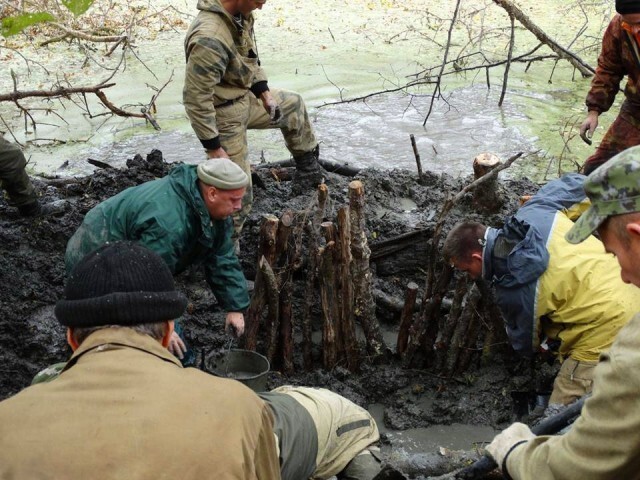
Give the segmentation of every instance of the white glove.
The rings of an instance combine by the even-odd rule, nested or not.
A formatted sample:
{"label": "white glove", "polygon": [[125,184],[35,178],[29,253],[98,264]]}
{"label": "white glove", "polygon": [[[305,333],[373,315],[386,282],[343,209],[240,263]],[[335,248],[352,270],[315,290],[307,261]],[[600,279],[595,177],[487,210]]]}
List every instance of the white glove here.
{"label": "white glove", "polygon": [[486,451],[491,455],[502,471],[502,469],[505,458],[518,443],[523,443],[536,437],[524,423],[514,423],[495,437],[491,443],[486,447]]}

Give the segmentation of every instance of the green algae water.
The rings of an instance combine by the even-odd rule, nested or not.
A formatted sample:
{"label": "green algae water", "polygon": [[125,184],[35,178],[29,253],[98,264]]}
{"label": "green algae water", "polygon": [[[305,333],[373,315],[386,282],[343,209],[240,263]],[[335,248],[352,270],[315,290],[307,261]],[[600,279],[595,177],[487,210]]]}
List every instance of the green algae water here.
{"label": "green algae water", "polygon": [[[302,0],[293,4],[284,0],[271,0],[257,13],[256,32],[258,51],[272,87],[296,90],[304,96],[312,115],[324,158],[361,166],[415,169],[415,161],[408,135],[414,134],[425,169],[457,175],[468,175],[473,157],[482,152],[493,152],[503,159],[521,151],[528,155],[503,174],[507,176],[529,176],[539,181],[576,168],[593,151],[575,134],[586,113],[583,101],[591,80],[582,78],[566,61],[511,65],[504,104],[498,108],[505,66],[488,69],[463,72],[470,62],[464,55],[482,50],[491,59],[505,59],[510,29],[508,14],[489,0],[464,0],[452,37],[449,59],[458,58],[461,73],[444,77],[440,95],[424,128],[434,86],[429,83],[407,90],[397,90],[431,67],[437,75],[445,50],[449,22],[457,2],[426,0]],[[143,120],[99,115],[104,109],[89,95],[90,116],[68,103],[23,101],[28,105],[51,108],[35,112],[39,128],[24,130],[24,121],[10,104],[0,103],[0,113],[25,148],[32,172],[65,176],[90,173],[93,167],[86,162],[88,157],[120,167],[136,153],[145,154],[155,147],[162,151],[167,161],[199,162],[205,155],[187,120],[182,103],[182,83],[184,68],[183,39],[187,26],[197,12],[194,1],[138,3],[149,12],[161,10],[171,14],[172,23],[141,29],[134,41],[138,58],[128,55],[125,71],[115,77],[116,86],[104,90],[111,102],[137,112],[160,89],[155,116],[162,129],[159,133]],[[21,90],[48,88],[58,79],[77,85],[95,85],[109,74],[96,66],[96,62],[109,63],[101,46],[89,55],[74,44],[58,43],[43,47],[24,47],[25,38],[17,35],[0,43],[0,92],[13,89],[12,70]],[[595,68],[601,34],[612,14],[610,2],[592,2],[585,17],[578,5],[544,0],[533,5],[516,2],[529,18],[560,44],[573,50]],[[289,157],[278,131],[251,132],[249,136],[251,161],[276,161]],[[516,21],[514,55],[532,50],[539,42]],[[604,114],[594,137],[596,145],[617,111],[617,104],[609,114]],[[397,91],[350,103],[334,103],[386,90]],[[11,50],[19,45],[21,55],[46,65],[49,75]],[[584,25],[584,32],[576,42],[576,34]],[[539,55],[550,53],[543,46]]]}

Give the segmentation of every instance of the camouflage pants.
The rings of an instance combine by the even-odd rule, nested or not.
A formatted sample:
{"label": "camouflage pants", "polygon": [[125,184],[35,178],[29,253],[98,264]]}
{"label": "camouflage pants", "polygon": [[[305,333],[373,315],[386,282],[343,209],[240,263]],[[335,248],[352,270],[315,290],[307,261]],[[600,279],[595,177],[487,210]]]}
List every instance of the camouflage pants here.
{"label": "camouflage pants", "polygon": [[587,159],[583,167],[583,173],[588,174],[614,156],[618,153],[632,146],[640,145],[640,120],[633,115],[632,108],[627,101],[625,101],[618,116],[611,125],[605,134],[600,144],[596,149],[596,152]]}
{"label": "camouflage pants", "polygon": [[[317,141],[302,97],[297,93],[284,90],[271,89],[271,93],[281,109],[281,117],[275,126],[271,124],[269,116],[261,101],[249,93],[236,100],[232,104],[216,108],[216,121],[220,136],[221,145],[232,160],[242,168],[250,177],[251,173],[248,154],[247,129],[268,129],[279,128],[283,135],[286,146],[292,155],[296,157],[312,150],[317,146]],[[233,217],[236,236],[240,233],[243,224],[251,209],[253,200],[252,184],[250,185],[243,199],[243,208]]]}
{"label": "camouflage pants", "polygon": [[20,207],[34,202],[37,198],[35,190],[25,170],[26,164],[25,158],[19,147],[11,143],[0,137],[0,184],[7,194],[9,199],[9,204]]}
{"label": "camouflage pants", "polygon": [[556,404],[567,405],[578,399],[584,395],[591,392],[593,385],[593,373],[598,361],[578,361],[568,357],[562,364],[560,370],[555,379],[552,393],[549,401],[549,405]]}

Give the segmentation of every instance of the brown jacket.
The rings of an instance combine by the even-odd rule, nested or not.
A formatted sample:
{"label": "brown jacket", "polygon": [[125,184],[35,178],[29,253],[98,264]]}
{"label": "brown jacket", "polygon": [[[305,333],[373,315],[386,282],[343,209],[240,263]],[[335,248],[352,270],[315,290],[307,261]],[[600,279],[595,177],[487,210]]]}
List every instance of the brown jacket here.
{"label": "brown jacket", "polygon": [[594,110],[600,113],[608,111],[612,105],[616,95],[620,89],[620,85],[624,77],[627,76],[627,81],[624,93],[628,103],[624,108],[636,118],[640,118],[640,65],[636,57],[638,45],[621,26],[622,21],[620,15],[615,15],[611,21],[603,36],[601,52],[599,56],[596,71],[591,83],[591,87],[586,99],[586,104],[589,111]]}
{"label": "brown jacket", "polygon": [[586,402],[581,415],[567,434],[560,436],[540,436],[514,449],[507,459],[507,469],[513,480],[558,480],[562,479],[603,480],[621,479],[628,480],[640,480],[640,412],[637,407],[640,391],[640,313],[621,329],[608,353],[601,354],[600,361],[595,370],[593,396]]}
{"label": "brown jacket", "polygon": [[153,479],[280,480],[280,473],[273,432],[273,421],[269,408],[250,390],[238,382],[214,377],[194,369],[183,369],[177,359],[150,337],[125,328],[99,330],[88,337],[74,354],[63,373],[53,382],[35,385],[0,403],[0,479]]}

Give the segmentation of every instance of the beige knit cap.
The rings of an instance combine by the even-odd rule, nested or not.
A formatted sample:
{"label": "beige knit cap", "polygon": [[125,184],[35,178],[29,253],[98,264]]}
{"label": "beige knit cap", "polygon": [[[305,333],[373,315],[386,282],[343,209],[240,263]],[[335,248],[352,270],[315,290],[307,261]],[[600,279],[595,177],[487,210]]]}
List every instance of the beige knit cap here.
{"label": "beige knit cap", "polygon": [[237,165],[228,158],[216,158],[207,160],[199,164],[197,168],[197,174],[199,179],[206,184],[216,187],[223,190],[233,190],[247,187],[249,183],[249,179],[246,173]]}

